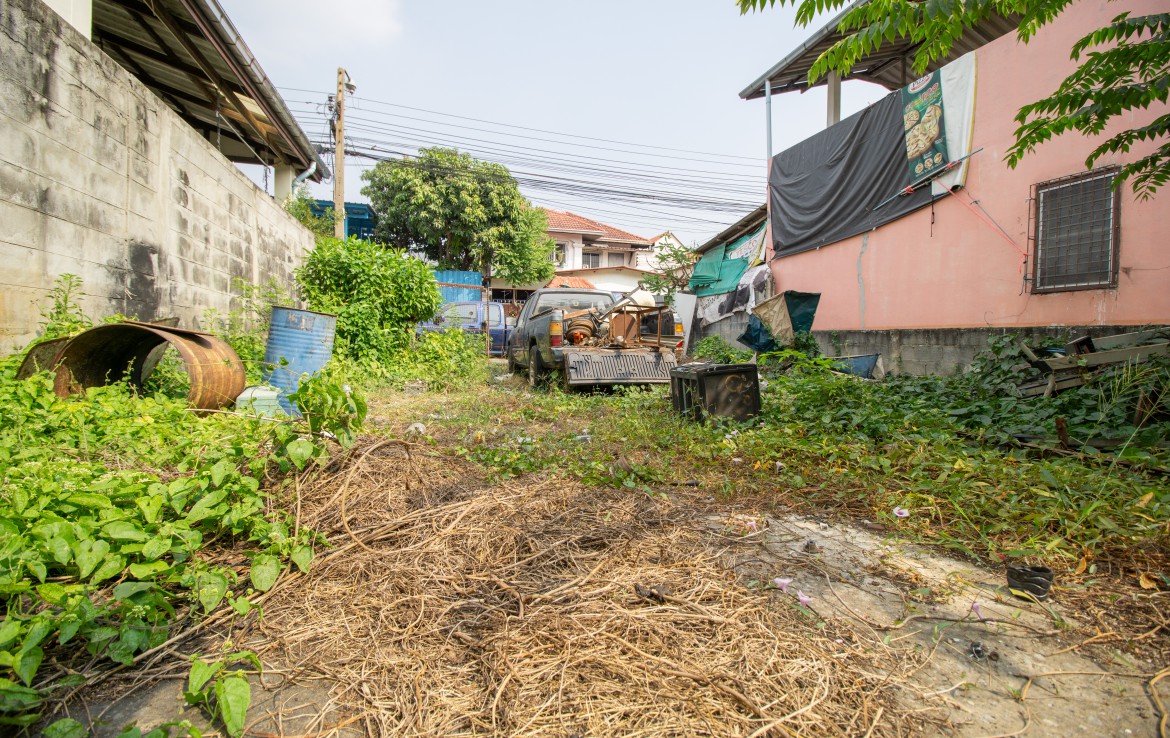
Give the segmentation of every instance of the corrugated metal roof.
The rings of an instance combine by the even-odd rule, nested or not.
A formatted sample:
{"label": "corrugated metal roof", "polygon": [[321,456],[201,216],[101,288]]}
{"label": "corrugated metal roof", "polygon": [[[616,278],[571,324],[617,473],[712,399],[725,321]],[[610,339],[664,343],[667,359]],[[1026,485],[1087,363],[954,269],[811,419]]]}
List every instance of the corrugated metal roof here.
{"label": "corrugated metal roof", "polygon": [[702,254],[720,244],[730,242],[739,237],[758,228],[764,221],[767,215],[767,204],[760,206],[729,227],[695,249],[695,253]]}
{"label": "corrugated metal roof", "polygon": [[328,176],[330,172],[216,0],[93,0],[92,38],[95,43],[142,82],[232,161],[245,163],[286,164],[304,170],[315,164],[314,181]]}
{"label": "corrugated metal roof", "polygon": [[[841,21],[850,11],[870,0],[856,0],[783,59],[741,91],[738,95],[745,100],[763,97],[765,93],[765,81],[771,80],[773,94],[809,90],[808,73],[815,62],[826,50],[847,36],[837,29]],[[904,39],[896,39],[892,42],[884,41],[879,49],[858,61],[845,79],[859,79],[876,83],[890,90],[901,88],[919,76],[912,69],[913,56],[919,45]],[[1017,29],[1020,17],[993,15],[965,32],[953,45],[951,51],[945,58],[937,60],[927,68],[926,72],[933,71],[965,54]],[[826,84],[826,78],[821,78],[814,86]]]}

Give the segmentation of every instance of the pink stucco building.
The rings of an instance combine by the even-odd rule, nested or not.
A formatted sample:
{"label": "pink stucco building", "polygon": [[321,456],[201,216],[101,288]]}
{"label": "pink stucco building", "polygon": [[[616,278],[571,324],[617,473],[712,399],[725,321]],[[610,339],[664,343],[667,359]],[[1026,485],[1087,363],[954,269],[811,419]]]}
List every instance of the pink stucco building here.
{"label": "pink stucco building", "polygon": [[[1152,152],[1163,141],[1138,143],[1128,154],[1102,156],[1091,172],[1085,169],[1086,156],[1111,134],[1147,124],[1170,111],[1165,103],[1115,119],[1099,137],[1068,133],[1045,143],[1012,170],[1004,160],[1016,127],[1015,116],[1021,106],[1051,93],[1076,66],[1069,53],[1074,42],[1124,11],[1137,15],[1165,12],[1164,0],[1079,0],[1025,45],[1002,22],[980,37],[964,39],[974,55],[974,93],[968,150],[983,149],[969,157],[964,184],[891,221],[845,237],[788,254],[776,208],[793,207],[775,192],[778,155],[773,160],[769,220],[772,230],[770,262],[776,289],[822,293],[813,330],[831,353],[885,353],[887,366],[911,372],[945,371],[963,365],[993,332],[1009,330],[1033,335],[1121,332],[1132,326],[1170,324],[1170,246],[1163,213],[1170,205],[1170,192],[1163,190],[1147,201],[1136,199],[1127,183],[1114,191],[1109,186],[1116,168]],[[802,58],[796,52],[742,95],[758,98],[760,82],[773,94],[799,88]],[[906,64],[888,58],[883,65],[864,60],[856,77],[885,84],[896,96],[905,79]],[[809,41],[826,42],[824,31]]]}

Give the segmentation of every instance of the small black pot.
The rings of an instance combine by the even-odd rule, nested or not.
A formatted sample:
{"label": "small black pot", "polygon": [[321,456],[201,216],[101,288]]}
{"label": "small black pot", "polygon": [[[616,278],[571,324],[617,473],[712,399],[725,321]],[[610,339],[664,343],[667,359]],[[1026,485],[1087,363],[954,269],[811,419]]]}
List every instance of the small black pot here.
{"label": "small black pot", "polygon": [[1045,566],[1032,566],[1009,564],[1007,568],[1007,581],[1010,589],[1026,593],[1034,597],[1038,600],[1044,600],[1049,596],[1054,576],[1053,570]]}

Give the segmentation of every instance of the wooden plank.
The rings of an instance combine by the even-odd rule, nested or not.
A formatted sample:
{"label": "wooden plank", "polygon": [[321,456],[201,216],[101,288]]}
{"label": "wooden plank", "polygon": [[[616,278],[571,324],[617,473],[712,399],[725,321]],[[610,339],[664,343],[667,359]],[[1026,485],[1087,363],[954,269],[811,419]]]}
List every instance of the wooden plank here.
{"label": "wooden plank", "polygon": [[1170,350],[1170,343],[1159,343],[1150,345],[1101,351],[1070,357],[1049,359],[1044,362],[1052,371],[1098,366],[1129,361],[1140,362],[1153,355],[1167,354]]}
{"label": "wooden plank", "polygon": [[1109,350],[1133,346],[1159,338],[1165,339],[1170,338],[1170,330],[1164,329],[1151,330],[1122,334],[1093,339],[1093,344],[1098,351]]}

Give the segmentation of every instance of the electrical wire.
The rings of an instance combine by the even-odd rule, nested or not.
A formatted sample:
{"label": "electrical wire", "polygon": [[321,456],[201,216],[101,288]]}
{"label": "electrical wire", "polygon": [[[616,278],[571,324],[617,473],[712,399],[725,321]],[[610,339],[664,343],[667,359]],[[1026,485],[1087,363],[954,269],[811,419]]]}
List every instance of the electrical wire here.
{"label": "electrical wire", "polygon": [[[355,96],[350,99],[382,106],[408,110],[446,117],[527,131],[542,133],[564,137],[652,149],[712,156],[758,162],[758,158],[746,156],[668,147],[609,139],[578,134],[572,134],[514,124],[505,123],[393,103]],[[331,92],[290,87],[278,87],[278,89],[328,96]],[[453,126],[456,124],[445,124]]]}
{"label": "electrical wire", "polygon": [[416,168],[434,173],[448,173],[454,176],[469,176],[496,181],[505,181],[513,179],[522,186],[580,195],[591,195],[599,199],[616,198],[633,202],[656,203],[667,203],[682,207],[691,207],[709,210],[745,212],[757,206],[754,202],[730,200],[723,198],[700,198],[682,194],[657,191],[642,191],[590,185],[579,181],[520,171],[511,171],[511,177],[500,175],[493,176],[482,172],[469,172],[465,169],[431,164],[409,159],[396,159],[358,147],[347,148],[346,153],[382,161],[393,161],[396,165]]}
{"label": "electrical wire", "polygon": [[[672,167],[659,164],[647,164],[640,162],[556,151],[487,140],[454,135],[448,136],[442,132],[379,123],[363,117],[347,114],[347,129],[372,133],[388,133],[429,143],[445,143],[449,145],[453,141],[468,141],[487,144],[493,147],[502,147],[504,149],[481,147],[481,150],[496,154],[516,153],[517,148],[522,154],[531,152],[552,154],[571,159],[583,159],[610,164],[624,164],[638,166],[640,171],[683,172],[690,174],[701,174],[706,176],[698,179],[709,179],[712,183],[738,184],[763,181],[763,175],[749,175],[741,173],[717,172],[681,167]],[[413,132],[420,132],[427,135],[423,136],[417,135]],[[303,111],[293,111],[297,114],[304,114]]]}

